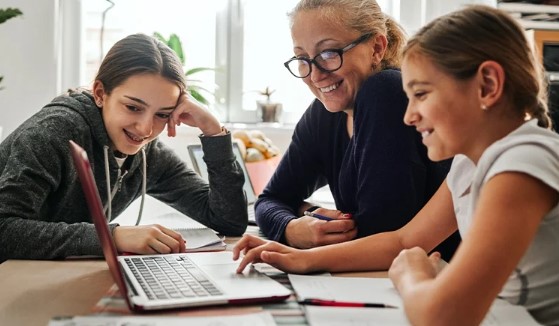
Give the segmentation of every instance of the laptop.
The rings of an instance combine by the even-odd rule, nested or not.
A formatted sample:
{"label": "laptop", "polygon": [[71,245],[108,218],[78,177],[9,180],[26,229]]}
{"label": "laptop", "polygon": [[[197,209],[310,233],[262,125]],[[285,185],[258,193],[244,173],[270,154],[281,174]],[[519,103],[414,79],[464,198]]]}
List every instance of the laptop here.
{"label": "laptop", "polygon": [[232,252],[222,252],[150,255],[118,255],[108,224],[86,152],[78,145],[70,140],[71,151],[90,213],[98,234],[109,269],[130,310],[135,311],[151,311],[178,308],[208,306],[228,304],[243,304],[282,301],[288,298],[291,292],[284,286],[252,268],[243,274],[236,274],[237,262],[232,261]]}
{"label": "laptop", "polygon": [[[250,179],[250,177],[240,150],[237,144],[233,142],[233,152],[238,162],[242,169],[244,175],[245,181],[243,188],[245,191],[247,198],[247,211],[249,224],[256,225],[254,206],[257,197]],[[207,167],[203,159],[203,152],[201,144],[194,144],[187,146],[194,170],[205,180],[208,181],[208,176]]]}

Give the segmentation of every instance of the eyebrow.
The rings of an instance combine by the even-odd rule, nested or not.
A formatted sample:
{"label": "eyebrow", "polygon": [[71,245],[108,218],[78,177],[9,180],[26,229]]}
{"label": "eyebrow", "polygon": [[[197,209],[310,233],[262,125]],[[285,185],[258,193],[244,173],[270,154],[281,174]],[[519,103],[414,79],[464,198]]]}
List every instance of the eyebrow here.
{"label": "eyebrow", "polygon": [[409,82],[406,85],[407,88],[412,88],[413,86],[420,85],[425,86],[431,84],[428,82],[422,82],[417,80],[413,80]]}
{"label": "eyebrow", "polygon": [[[150,106],[148,103],[143,100],[132,96],[125,95],[123,96],[131,100],[139,103],[146,106]],[[175,108],[175,106],[171,106],[173,107],[164,107],[159,110],[174,110]]]}
{"label": "eyebrow", "polygon": [[[319,41],[315,46],[315,48],[319,48],[321,46],[325,43],[330,41],[337,42],[338,42],[337,40],[329,38]],[[294,47],[294,50],[305,50],[301,47],[299,46],[295,46],[297,47]],[[323,49],[322,51],[324,51]]]}

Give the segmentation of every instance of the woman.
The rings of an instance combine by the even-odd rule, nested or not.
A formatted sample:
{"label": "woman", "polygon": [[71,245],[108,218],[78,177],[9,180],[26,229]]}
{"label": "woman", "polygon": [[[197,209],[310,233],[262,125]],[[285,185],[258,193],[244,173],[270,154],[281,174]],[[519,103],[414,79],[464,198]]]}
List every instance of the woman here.
{"label": "woman", "polygon": [[[75,90],[56,98],[26,121],[0,144],[0,262],[9,259],[54,259],[83,255],[101,255],[102,251],[94,226],[91,221],[69,150],[69,140],[76,142],[87,150],[109,221],[117,216],[138,197],[149,194],[221,233],[232,235],[242,235],[247,225],[246,203],[242,189],[243,176],[232,152],[231,137],[208,111],[186,97],[185,92],[186,86],[181,64],[175,53],[165,45],[149,36],[139,34],[129,36],[116,43],[107,54],[100,67],[91,91]],[[160,225],[138,226],[122,226],[110,224],[118,251],[142,254],[184,252],[185,246],[180,234]],[[170,137],[175,135],[175,126],[184,123],[200,128],[206,162],[211,176],[209,186],[182,162],[177,155],[156,138],[167,125]]]}
{"label": "woman", "polygon": [[[559,325],[559,211],[559,136],[550,129],[551,122],[547,110],[542,70],[521,27],[507,14],[496,9],[483,6],[473,6],[437,19],[423,28],[409,42],[405,49],[402,67],[404,87],[410,100],[404,120],[421,134],[431,159],[439,161],[456,155],[446,180],[425,207],[403,228],[346,243],[307,250],[298,250],[252,237],[242,239],[235,250],[235,258],[242,251],[248,251],[238,270],[251,261],[263,261],[285,270],[300,273],[322,270],[335,271],[389,269],[389,275],[403,299],[406,314],[413,325],[479,325],[497,296],[514,304],[525,306],[537,321],[546,325]],[[442,271],[437,270],[439,255],[427,253],[457,228],[464,239],[453,259]]]}
{"label": "woman", "polygon": [[[270,181],[255,205],[257,223],[267,237],[302,249],[342,242],[376,233],[398,229],[410,220],[436,190],[446,175],[449,164],[432,163],[428,159],[420,138],[413,129],[404,125],[402,121],[407,101],[401,86],[400,63],[399,57],[404,41],[403,31],[393,20],[385,15],[374,0],[301,0],[290,14],[294,56],[284,64],[294,76],[302,79],[316,97],[297,125],[290,145]],[[328,184],[336,203],[336,210],[321,208],[305,201],[314,191]],[[440,249],[449,260],[459,240],[457,235]],[[302,215],[309,210],[336,220],[326,221]]]}

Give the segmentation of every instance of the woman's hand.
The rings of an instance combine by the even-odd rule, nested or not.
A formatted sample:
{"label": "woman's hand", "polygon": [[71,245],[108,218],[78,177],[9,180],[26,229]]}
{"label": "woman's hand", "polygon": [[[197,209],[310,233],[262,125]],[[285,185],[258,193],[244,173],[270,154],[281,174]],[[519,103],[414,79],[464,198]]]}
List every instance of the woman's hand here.
{"label": "woman's hand", "polygon": [[285,234],[286,240],[289,245],[298,248],[311,248],[331,244],[339,243],[351,240],[355,238],[357,233],[357,229],[354,221],[349,214],[345,214],[337,210],[332,210],[324,208],[318,208],[313,212],[335,219],[330,221],[325,221],[317,218],[306,216],[291,220],[286,227]]}
{"label": "woman's hand", "polygon": [[251,235],[244,235],[233,248],[233,259],[238,260],[242,252],[244,255],[237,269],[238,274],[242,272],[248,264],[264,262],[285,272],[302,274],[311,272],[310,268],[309,252],[305,250],[300,250],[289,247],[273,241],[267,241]]}
{"label": "woman's hand", "polygon": [[114,240],[118,252],[126,252],[138,254],[183,253],[186,251],[185,241],[180,234],[172,230],[157,224],[152,225],[138,226],[119,226],[114,229]]}
{"label": "woman's hand", "polygon": [[182,123],[186,124],[193,127],[198,127],[205,136],[211,136],[219,134],[221,131],[221,127],[219,121],[204,107],[194,99],[183,92],[179,98],[178,103],[171,115],[167,124],[168,136],[172,137],[176,136],[176,127]]}
{"label": "woman's hand", "polygon": [[430,279],[434,279],[440,271],[442,266],[440,253],[436,252],[427,257],[426,251],[419,247],[413,247],[415,248],[402,250],[394,260],[388,272],[389,277],[392,281],[398,291],[402,293],[404,287],[416,284],[419,282]]}

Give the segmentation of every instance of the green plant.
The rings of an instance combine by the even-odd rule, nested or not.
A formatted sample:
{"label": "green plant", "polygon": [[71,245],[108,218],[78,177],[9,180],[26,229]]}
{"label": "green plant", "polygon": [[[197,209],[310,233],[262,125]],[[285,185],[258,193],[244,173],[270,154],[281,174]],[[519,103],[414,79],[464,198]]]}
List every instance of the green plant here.
{"label": "green plant", "polygon": [[[200,102],[206,105],[210,103],[209,101],[203,93],[214,96],[214,92],[201,85],[202,81],[198,79],[192,79],[192,75],[200,72],[207,71],[211,71],[215,70],[214,68],[204,67],[197,67],[189,69],[185,73],[187,85],[187,90],[191,96]],[[167,45],[175,52],[181,61],[182,64],[185,65],[185,58],[183,50],[182,43],[179,37],[175,34],[171,34],[168,39],[167,39],[156,31],[153,35],[154,37]]]}
{"label": "green plant", "polygon": [[[0,24],[1,24],[12,18],[19,16],[23,14],[19,9],[13,8],[8,8],[6,9],[0,9]],[[0,85],[2,81],[4,76],[0,76]],[[4,88],[0,87],[0,90]]]}

